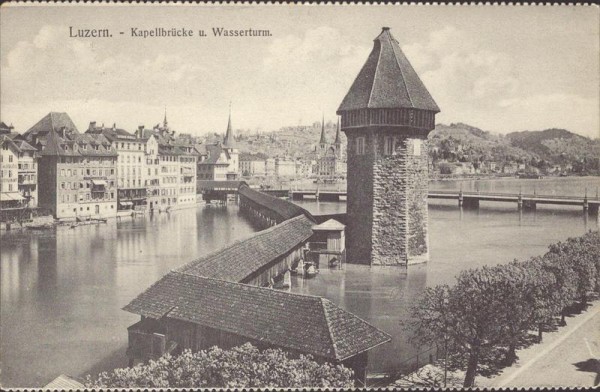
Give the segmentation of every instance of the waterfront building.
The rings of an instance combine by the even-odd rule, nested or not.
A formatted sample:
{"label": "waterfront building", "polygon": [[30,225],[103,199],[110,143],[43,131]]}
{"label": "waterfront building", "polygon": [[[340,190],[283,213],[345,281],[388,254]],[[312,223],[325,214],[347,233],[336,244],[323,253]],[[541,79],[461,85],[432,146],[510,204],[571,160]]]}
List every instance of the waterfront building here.
{"label": "waterfront building", "polygon": [[204,149],[205,153],[203,154],[202,159],[198,164],[197,172],[199,181],[205,180],[222,181],[227,180],[227,174],[229,170],[229,157],[226,151],[222,147],[220,142],[216,142],[215,144],[207,144]]}
{"label": "waterfront building", "polygon": [[276,174],[276,165],[275,158],[267,158],[265,161],[265,166],[266,176],[268,177],[275,176]]}
{"label": "waterfront building", "polygon": [[397,40],[392,36],[388,28],[384,27],[381,33],[374,41],[374,46],[368,58],[338,109],[337,114],[341,116],[341,129],[347,136],[348,171],[347,190],[347,262],[352,263],[379,265],[407,264],[429,260],[427,199],[428,189],[428,170],[427,137],[435,125],[435,114],[439,112],[439,108],[402,51]]}
{"label": "waterfront building", "polygon": [[318,297],[291,293],[173,271],[165,276],[125,306],[124,310],[141,316],[141,320],[128,328],[129,344],[127,354],[132,365],[137,360],[155,359],[166,353],[187,349],[197,351],[216,346],[226,349],[249,342],[261,349],[272,348],[281,348],[295,355],[310,354],[318,361],[344,365],[353,370],[358,385],[365,385],[368,350],[392,340],[390,336],[326,299]]}
{"label": "waterfront building", "polygon": [[38,150],[24,140],[22,140],[15,138],[12,142],[18,147],[18,185],[19,191],[24,200],[26,207],[31,208],[37,207],[38,203],[38,167],[37,167],[39,155]]}
{"label": "waterfront building", "polygon": [[281,177],[292,177],[296,176],[296,162],[292,160],[284,158],[279,157],[275,159],[275,172],[276,176]]}
{"label": "waterfront building", "polygon": [[158,138],[155,134],[149,132],[147,137],[143,137],[144,133],[144,126],[140,126],[136,132],[141,137],[145,140],[145,157],[144,182],[146,189],[146,203],[149,211],[153,211],[156,209],[160,209],[161,202],[160,169],[159,149]]}
{"label": "waterfront building", "polygon": [[242,176],[250,177],[255,176],[266,176],[266,157],[262,154],[257,154],[241,153],[239,157],[239,163],[240,167],[239,170]]}
{"label": "waterfront building", "polygon": [[202,158],[198,163],[197,171],[198,175],[197,180],[211,180],[215,181],[232,180],[238,179],[240,170],[239,155],[239,151],[233,133],[231,122],[231,113],[230,111],[226,133],[222,142],[218,141],[206,144]]}
{"label": "waterfront building", "polygon": [[182,208],[196,205],[196,191],[197,165],[200,154],[196,148],[196,144],[184,137],[175,137],[175,131],[169,128],[166,113],[162,126],[158,124],[151,130],[141,127],[137,130],[146,142],[146,162],[149,166],[145,171],[148,177],[144,179],[147,191],[152,193],[149,206],[151,210],[164,210],[176,208]]}
{"label": "waterfront building", "polygon": [[138,132],[131,134],[123,129],[117,128],[115,123],[111,128],[100,126],[96,126],[96,122],[90,122],[88,129],[85,133],[96,135],[103,135],[111,142],[112,146],[117,152],[117,166],[116,170],[117,182],[117,191],[118,211],[146,210],[146,187],[144,175],[146,161],[145,140]]}
{"label": "waterfront building", "polygon": [[38,166],[39,180],[39,205],[50,210],[56,219],[78,219],[115,217],[117,213],[117,199],[116,168],[117,154],[110,141],[101,134],[79,134],[76,129],[70,130],[63,127],[57,131],[53,127],[45,133],[45,140]]}
{"label": "waterfront building", "polygon": [[1,147],[0,152],[0,222],[8,222],[24,218],[25,199],[19,191],[18,174],[18,170],[19,148],[6,134],[0,135],[0,143]]}

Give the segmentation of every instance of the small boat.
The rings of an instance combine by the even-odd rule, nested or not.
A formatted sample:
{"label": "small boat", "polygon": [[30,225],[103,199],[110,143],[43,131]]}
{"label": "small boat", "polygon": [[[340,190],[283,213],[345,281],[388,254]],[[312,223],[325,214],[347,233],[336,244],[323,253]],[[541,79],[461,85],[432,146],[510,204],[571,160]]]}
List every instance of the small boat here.
{"label": "small boat", "polygon": [[334,268],[332,267],[337,267],[339,264],[339,259],[337,257],[333,257],[335,258],[330,259],[328,265],[329,263],[329,267]]}
{"label": "small boat", "polygon": [[51,224],[42,224],[40,225],[32,225],[26,226],[28,229],[33,230],[43,230],[52,228],[55,225]]}
{"label": "small boat", "polygon": [[291,273],[295,275],[298,275],[303,276],[305,272],[305,264],[303,260],[301,259],[300,259],[297,264],[295,269],[290,270]]}
{"label": "small boat", "polygon": [[305,273],[307,277],[311,277],[315,276],[318,272],[318,271],[314,265],[312,263],[308,265],[308,266]]}
{"label": "small boat", "polygon": [[281,285],[282,288],[287,288],[291,287],[291,276],[290,271],[286,271],[284,274],[283,279],[283,281]]}

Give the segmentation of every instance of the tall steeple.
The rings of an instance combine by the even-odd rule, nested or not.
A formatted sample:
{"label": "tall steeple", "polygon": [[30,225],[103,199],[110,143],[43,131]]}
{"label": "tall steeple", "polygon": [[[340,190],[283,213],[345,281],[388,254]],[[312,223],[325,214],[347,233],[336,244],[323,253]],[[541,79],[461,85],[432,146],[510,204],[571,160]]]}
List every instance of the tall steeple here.
{"label": "tall steeple", "polygon": [[322,127],[320,139],[320,142],[319,142],[322,148],[327,143],[325,135],[324,120],[324,115],[323,113],[322,123]]}
{"label": "tall steeple", "polygon": [[340,128],[340,120],[338,116],[338,119],[336,133],[334,144],[335,145],[341,145]]}
{"label": "tall steeple", "polygon": [[225,137],[224,138],[223,146],[226,147],[233,148],[235,144],[235,140],[233,134],[231,122],[231,103],[230,101],[229,112],[229,116],[227,128]]}
{"label": "tall steeple", "polygon": [[165,106],[165,112],[164,116],[163,127],[166,128],[168,127],[167,115],[167,111]]}

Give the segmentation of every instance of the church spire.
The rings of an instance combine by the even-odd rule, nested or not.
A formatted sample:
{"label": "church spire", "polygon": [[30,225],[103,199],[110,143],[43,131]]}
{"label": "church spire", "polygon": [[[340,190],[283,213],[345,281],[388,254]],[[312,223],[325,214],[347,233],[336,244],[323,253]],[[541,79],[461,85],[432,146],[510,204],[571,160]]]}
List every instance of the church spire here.
{"label": "church spire", "polygon": [[334,144],[335,145],[341,145],[340,128],[340,120],[338,116],[337,128],[336,133]]}
{"label": "church spire", "polygon": [[226,147],[234,148],[235,141],[233,135],[232,127],[231,122],[231,103],[230,101],[229,110],[229,116],[227,128],[226,133],[223,144]]}
{"label": "church spire", "polygon": [[168,124],[167,117],[167,111],[165,106],[165,110],[163,125],[164,128],[167,128]]}
{"label": "church spire", "polygon": [[327,143],[326,141],[325,134],[324,119],[324,115],[323,113],[322,123],[322,127],[320,140],[320,144],[323,145]]}

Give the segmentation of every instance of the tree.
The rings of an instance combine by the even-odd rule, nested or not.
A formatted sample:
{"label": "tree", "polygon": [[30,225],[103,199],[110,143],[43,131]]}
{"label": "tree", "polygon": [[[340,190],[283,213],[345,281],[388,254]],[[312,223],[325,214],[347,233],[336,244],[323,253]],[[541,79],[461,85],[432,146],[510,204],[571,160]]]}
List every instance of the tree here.
{"label": "tree", "polygon": [[316,387],[329,388],[349,388],[353,386],[353,371],[341,365],[336,366],[328,363],[318,363],[309,356],[301,355],[297,358],[290,358],[286,352],[280,349],[267,349],[262,351],[248,343],[225,351],[216,347],[194,353],[187,349],[179,356],[165,355],[157,360],[152,360],[147,364],[141,364],[131,368],[123,368],[101,373],[95,378],[88,376],[86,380],[86,387],[91,388],[191,388],[207,387],[216,388],[282,388]]}
{"label": "tree", "polygon": [[541,257],[535,257],[523,262],[524,271],[528,274],[531,287],[527,294],[532,307],[531,320],[533,325],[537,326],[538,334],[538,342],[542,341],[544,326],[550,323],[553,317],[559,314],[562,310],[562,304],[559,297],[560,293],[557,289],[558,285],[557,280],[554,274],[544,267],[544,259]]}
{"label": "tree", "polygon": [[597,268],[597,256],[591,252],[590,246],[592,243],[588,237],[582,236],[583,237],[570,238],[566,241],[551,245],[549,253],[558,255],[569,264],[576,276],[576,294],[582,305],[586,306],[588,293],[596,288]]}
{"label": "tree", "polygon": [[442,286],[425,290],[425,294],[413,308],[414,329],[418,340],[422,342],[437,343],[445,340],[452,348],[454,358],[464,359],[463,363],[458,365],[466,369],[463,387],[472,387],[476,376],[479,371],[478,366],[481,360],[490,357],[505,336],[504,312],[500,302],[503,295],[500,284],[491,284],[496,278],[492,269],[488,267],[464,271],[458,276],[456,285],[452,287]]}

